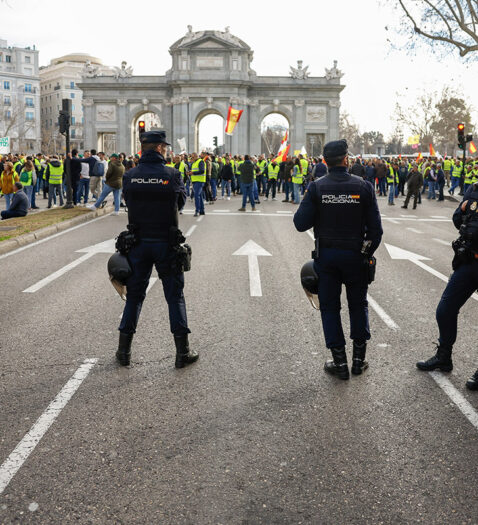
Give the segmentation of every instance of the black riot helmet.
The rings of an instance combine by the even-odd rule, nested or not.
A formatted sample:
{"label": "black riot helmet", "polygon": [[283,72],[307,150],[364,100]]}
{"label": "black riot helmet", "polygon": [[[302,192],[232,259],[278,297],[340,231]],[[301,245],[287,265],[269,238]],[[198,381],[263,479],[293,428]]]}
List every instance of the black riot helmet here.
{"label": "black riot helmet", "polygon": [[319,279],[317,274],[314,268],[314,261],[310,260],[302,266],[301,271],[301,283],[305,293],[311,304],[313,308],[319,310],[320,306],[318,296],[318,287]]}
{"label": "black riot helmet", "polygon": [[107,265],[109,277],[113,286],[123,300],[126,300],[126,281],[132,274],[132,269],[126,256],[116,251],[109,259]]}

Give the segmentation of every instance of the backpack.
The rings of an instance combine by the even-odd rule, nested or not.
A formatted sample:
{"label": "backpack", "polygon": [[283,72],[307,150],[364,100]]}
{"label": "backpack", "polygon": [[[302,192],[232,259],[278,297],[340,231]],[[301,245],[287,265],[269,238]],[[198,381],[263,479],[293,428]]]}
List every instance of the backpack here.
{"label": "backpack", "polygon": [[104,174],[104,166],[102,162],[97,161],[94,166],[93,169],[92,175],[102,177]]}
{"label": "backpack", "polygon": [[27,183],[29,183],[28,182],[30,178],[30,174],[33,172],[28,172],[23,170],[20,175],[20,181],[22,184]]}

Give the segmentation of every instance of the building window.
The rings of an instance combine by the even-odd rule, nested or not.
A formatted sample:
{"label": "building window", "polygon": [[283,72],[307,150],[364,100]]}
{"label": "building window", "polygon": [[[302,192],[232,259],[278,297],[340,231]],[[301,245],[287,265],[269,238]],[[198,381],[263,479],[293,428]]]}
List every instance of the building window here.
{"label": "building window", "polygon": [[34,113],[32,112],[27,111],[26,114],[26,120],[29,121],[33,121],[34,119]]}
{"label": "building window", "polygon": [[72,111],[76,110],[75,109],[75,105],[73,103],[72,105]]}
{"label": "building window", "polygon": [[8,81],[4,81],[4,89],[6,90],[10,90],[10,82]]}
{"label": "building window", "polygon": [[72,116],[71,119],[71,124],[74,125],[75,125],[76,120],[74,116]]}
{"label": "building window", "polygon": [[10,55],[6,55],[5,57],[5,61],[8,63],[11,63],[11,57]]}
{"label": "building window", "polygon": [[9,106],[11,105],[11,100],[10,96],[6,96],[5,94],[4,99],[4,105]]}
{"label": "building window", "polygon": [[75,94],[74,93],[70,93],[70,98],[73,99],[75,98]]}
{"label": "building window", "polygon": [[70,83],[70,89],[75,89],[75,83],[76,82],[72,81]]}
{"label": "building window", "polygon": [[31,93],[32,91],[32,84],[25,84],[25,89],[24,87],[25,92],[27,92]]}
{"label": "building window", "polygon": [[10,118],[11,120],[11,112],[10,110],[6,110],[5,113],[5,119],[9,120]]}
{"label": "building window", "polygon": [[30,64],[31,62],[31,57],[27,55],[26,57],[25,55],[25,63],[26,63]]}
{"label": "building window", "polygon": [[72,129],[70,132],[70,135],[72,139],[76,138],[76,130]]}
{"label": "building window", "polygon": [[25,100],[25,105],[28,107],[34,107],[34,103],[33,98],[29,97],[26,97]]}

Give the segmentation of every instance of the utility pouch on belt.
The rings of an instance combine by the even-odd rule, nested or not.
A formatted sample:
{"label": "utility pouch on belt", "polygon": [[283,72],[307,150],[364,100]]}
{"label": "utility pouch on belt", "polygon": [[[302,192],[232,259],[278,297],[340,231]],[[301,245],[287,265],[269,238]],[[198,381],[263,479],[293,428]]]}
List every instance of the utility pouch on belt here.
{"label": "utility pouch on belt", "polygon": [[121,232],[116,239],[115,249],[123,255],[127,255],[136,244],[137,246],[139,239],[136,233],[136,229],[134,225],[127,225],[127,230]]}
{"label": "utility pouch on belt", "polygon": [[186,239],[179,228],[174,226],[169,229],[169,243],[174,253],[171,263],[171,269],[174,274],[178,274],[189,271],[191,270],[192,248],[187,244],[183,244]]}
{"label": "utility pouch on belt", "polygon": [[370,284],[375,280],[376,266],[376,258],[373,256],[369,256],[364,259],[364,263],[366,267],[366,276],[368,284]]}

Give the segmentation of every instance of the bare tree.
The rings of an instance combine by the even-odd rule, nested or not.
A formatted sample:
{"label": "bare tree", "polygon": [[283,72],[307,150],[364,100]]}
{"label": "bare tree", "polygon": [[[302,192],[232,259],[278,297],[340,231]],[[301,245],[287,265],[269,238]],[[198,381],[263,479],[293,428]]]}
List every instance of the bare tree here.
{"label": "bare tree", "polygon": [[405,23],[403,29],[407,32],[411,32],[431,44],[438,42],[449,49],[458,49],[460,56],[471,56],[478,51],[478,0],[399,0],[398,4],[405,15]]}
{"label": "bare tree", "polygon": [[35,119],[26,119],[25,114],[25,105],[22,101],[15,98],[10,105],[4,106],[4,112],[3,117],[0,121],[3,125],[0,124],[0,130],[3,136],[9,136],[17,149],[25,149],[28,142],[36,139],[29,139],[27,136],[30,131],[35,130],[37,123]]}
{"label": "bare tree", "polygon": [[339,128],[339,134],[341,139],[345,139],[351,149],[358,153],[360,152],[362,140],[358,125],[354,121],[351,117],[345,110],[340,113]]}
{"label": "bare tree", "polygon": [[429,143],[433,142],[433,133],[432,126],[437,118],[437,108],[436,110],[437,97],[437,93],[425,93],[418,97],[416,102],[410,106],[405,107],[398,102],[396,103],[395,118],[397,124],[410,130],[411,134],[420,136],[420,144],[422,148],[428,148]]}

